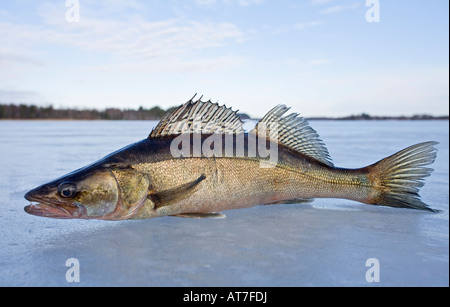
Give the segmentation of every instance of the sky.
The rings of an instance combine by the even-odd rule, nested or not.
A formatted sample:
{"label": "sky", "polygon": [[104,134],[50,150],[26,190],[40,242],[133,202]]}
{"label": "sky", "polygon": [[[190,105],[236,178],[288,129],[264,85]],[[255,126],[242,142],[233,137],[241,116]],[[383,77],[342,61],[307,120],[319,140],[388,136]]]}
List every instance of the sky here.
{"label": "sky", "polygon": [[277,104],[285,104],[305,117],[324,116],[341,116],[364,113],[379,115],[449,114],[449,1],[439,0],[227,0],[53,0],[49,1],[14,0],[0,2],[0,103],[20,103],[59,107],[84,108],[149,108],[157,105],[166,108],[183,104],[195,94],[259,118]]}

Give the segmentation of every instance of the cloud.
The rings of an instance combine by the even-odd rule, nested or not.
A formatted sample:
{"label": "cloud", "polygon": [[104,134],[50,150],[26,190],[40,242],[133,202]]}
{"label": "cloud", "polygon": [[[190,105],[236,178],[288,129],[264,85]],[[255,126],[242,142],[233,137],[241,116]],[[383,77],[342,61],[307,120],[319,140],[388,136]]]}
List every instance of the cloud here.
{"label": "cloud", "polygon": [[192,51],[222,46],[240,39],[242,34],[238,27],[230,23],[221,23],[189,21],[181,22],[173,19],[155,22],[137,22],[133,23],[117,21],[107,21],[86,19],[78,26],[78,30],[67,34],[55,33],[47,38],[54,43],[58,42],[84,50],[107,52],[115,56],[138,58],[165,58],[180,54],[186,54]]}
{"label": "cloud", "polygon": [[121,62],[104,65],[95,65],[85,68],[86,73],[94,73],[98,72],[109,73],[147,73],[160,72],[193,73],[191,72],[200,73],[211,72],[219,70],[229,69],[231,67],[235,67],[241,64],[244,60],[243,58],[235,56],[214,56],[216,57],[196,58],[187,59],[177,58],[167,59],[158,61],[154,61],[149,59],[129,62]]}
{"label": "cloud", "polygon": [[332,62],[330,59],[312,59],[314,60],[310,60],[308,64],[309,64],[313,66],[328,64]]}
{"label": "cloud", "polygon": [[48,101],[43,95],[39,93],[34,91],[12,90],[1,90],[0,88],[0,103],[18,103],[16,102],[23,103],[44,103]]}
{"label": "cloud", "polygon": [[294,24],[287,25],[278,27],[273,29],[269,32],[273,35],[277,35],[282,33],[286,33],[292,31],[301,31],[324,24],[324,21],[320,20],[315,20],[311,21],[303,22],[298,22]]}
{"label": "cloud", "polygon": [[212,7],[218,5],[237,5],[242,7],[246,7],[254,5],[258,5],[262,3],[264,1],[262,0],[196,0],[197,5],[203,6],[206,7]]}
{"label": "cloud", "polygon": [[319,20],[315,20],[317,21],[302,22],[296,23],[294,26],[295,29],[300,30],[304,30],[304,29],[320,25],[324,24],[323,23],[323,21]]}
{"label": "cloud", "polygon": [[[193,63],[199,63],[203,66],[210,66],[216,63],[221,67],[224,60],[238,64],[239,59],[232,60],[230,55],[222,55],[214,60],[207,61],[205,55],[198,55],[201,52],[237,43],[243,40],[243,32],[234,24],[226,22],[205,22],[172,18],[155,21],[147,21],[137,14],[125,19],[109,14],[110,18],[100,18],[95,14],[91,14],[92,7],[83,2],[82,12],[80,22],[70,23],[65,20],[65,6],[43,5],[40,10],[43,23],[37,24],[20,24],[9,22],[0,22],[0,35],[2,42],[0,49],[0,68],[3,68],[26,63],[34,65],[43,65],[41,58],[46,58],[55,46],[64,53],[64,49],[77,50],[87,52],[96,52],[104,58],[113,59],[112,67],[121,66],[120,62],[129,63],[141,61],[165,71],[165,66],[158,63],[178,63],[181,71],[186,71],[186,67],[191,67]],[[166,65],[172,70],[177,69],[172,65]],[[133,6],[127,8],[138,8],[138,2]]]}
{"label": "cloud", "polygon": [[319,12],[322,14],[331,14],[338,13],[343,11],[352,10],[359,8],[360,4],[359,2],[354,2],[354,3],[346,5],[337,5],[329,7]]}
{"label": "cloud", "polygon": [[[320,80],[313,80],[314,85],[308,84],[312,88],[327,88],[328,94],[333,92],[333,98],[327,98],[335,107],[330,106],[329,112],[341,115],[356,113],[366,112],[372,115],[401,115],[430,114],[439,115],[448,114],[449,107],[448,102],[448,92],[442,90],[448,86],[449,78],[449,68],[419,68],[413,71],[408,69],[402,70],[388,70],[366,74],[359,72],[344,72],[338,75],[324,77]],[[341,109],[344,105],[346,110]]]}
{"label": "cloud", "polygon": [[208,6],[213,5],[217,3],[217,0],[196,0],[196,3],[199,5],[204,6]]}
{"label": "cloud", "polygon": [[332,0],[311,0],[311,4],[316,5],[320,5],[328,3],[334,1]]}
{"label": "cloud", "polygon": [[241,6],[246,6],[257,5],[262,3],[262,0],[239,0],[238,3]]}
{"label": "cloud", "polygon": [[121,0],[82,0],[79,5],[95,6],[99,8],[108,13],[115,12],[122,12],[125,10],[141,11],[145,9],[145,2],[134,0],[129,0],[125,1]]}
{"label": "cloud", "polygon": [[12,50],[7,50],[0,48],[0,68],[5,66],[3,65],[16,64],[26,65],[37,66],[42,66],[44,65],[44,61],[34,58],[28,55],[26,55],[22,53],[17,53],[16,51]]}

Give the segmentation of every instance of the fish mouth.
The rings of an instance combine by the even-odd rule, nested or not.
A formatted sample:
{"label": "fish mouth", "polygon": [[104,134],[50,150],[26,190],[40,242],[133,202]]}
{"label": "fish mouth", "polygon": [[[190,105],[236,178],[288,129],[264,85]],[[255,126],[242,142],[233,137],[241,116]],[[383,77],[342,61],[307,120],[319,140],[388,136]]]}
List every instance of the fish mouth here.
{"label": "fish mouth", "polygon": [[83,205],[76,203],[54,203],[48,200],[43,201],[30,196],[28,194],[24,196],[28,200],[32,202],[37,202],[24,207],[25,212],[32,215],[45,217],[62,219],[87,218],[87,213],[86,209]]}

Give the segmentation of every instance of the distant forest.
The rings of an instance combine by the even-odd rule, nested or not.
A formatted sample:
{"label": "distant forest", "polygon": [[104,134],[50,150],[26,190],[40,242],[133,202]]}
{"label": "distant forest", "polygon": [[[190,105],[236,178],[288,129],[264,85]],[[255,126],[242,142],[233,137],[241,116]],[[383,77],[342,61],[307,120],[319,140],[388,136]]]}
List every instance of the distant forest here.
{"label": "distant forest", "polygon": [[[43,107],[33,105],[19,104],[0,104],[0,120],[3,119],[45,119],[76,120],[160,120],[166,113],[176,109],[173,107],[165,110],[157,106],[148,109],[141,107],[137,110],[127,109],[123,110],[115,108],[108,108],[102,111],[94,109],[64,109],[54,108],[52,105]],[[352,115],[344,117],[330,118],[332,117],[321,117],[307,118],[311,120],[448,120],[450,116],[433,116],[424,114],[411,116],[374,116],[364,113],[357,115]],[[246,114],[239,114],[242,119],[246,119],[251,118]]]}
{"label": "distant forest", "polygon": [[170,108],[165,110],[157,106],[147,109],[141,107],[137,110],[128,109],[124,110],[113,108],[108,108],[102,111],[94,109],[85,109],[81,110],[77,109],[57,109],[52,106],[41,107],[33,105],[28,105],[22,104],[18,105],[12,104],[0,104],[0,119],[59,119],[88,120],[159,120],[168,112],[175,108]]}
{"label": "distant forest", "polygon": [[436,116],[424,114],[415,115],[411,116],[375,116],[364,113],[357,115],[353,115],[342,117],[331,118],[327,117],[322,117],[308,118],[311,120],[449,120],[449,115],[441,116]]}

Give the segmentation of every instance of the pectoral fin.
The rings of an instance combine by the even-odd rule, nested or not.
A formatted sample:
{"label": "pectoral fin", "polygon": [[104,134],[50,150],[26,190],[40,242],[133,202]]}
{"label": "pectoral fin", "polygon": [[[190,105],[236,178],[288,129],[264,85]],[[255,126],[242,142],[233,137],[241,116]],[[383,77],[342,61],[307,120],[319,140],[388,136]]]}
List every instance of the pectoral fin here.
{"label": "pectoral fin", "polygon": [[193,181],[170,189],[164,190],[159,192],[151,193],[147,196],[149,197],[155,205],[155,210],[161,207],[170,205],[188,197],[194,193],[194,188],[202,181],[207,177],[203,173],[199,178]]}
{"label": "pectoral fin", "polygon": [[226,218],[226,215],[216,212],[212,212],[214,213],[187,213],[174,215],[172,215],[177,217],[192,218],[206,218],[221,219]]}

